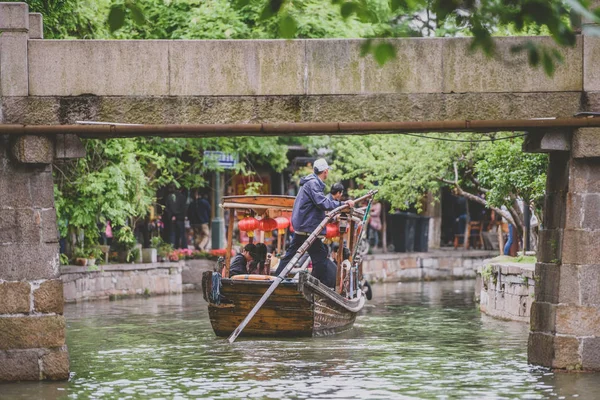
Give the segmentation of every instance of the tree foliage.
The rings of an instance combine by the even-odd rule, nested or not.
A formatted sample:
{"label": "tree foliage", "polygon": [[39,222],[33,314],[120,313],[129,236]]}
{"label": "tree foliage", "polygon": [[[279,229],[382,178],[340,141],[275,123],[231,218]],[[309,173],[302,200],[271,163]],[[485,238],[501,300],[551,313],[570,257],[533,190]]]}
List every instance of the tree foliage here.
{"label": "tree foliage", "polygon": [[97,224],[110,220],[117,226],[132,225],[135,220],[146,215],[150,206],[154,203],[156,190],[172,182],[177,186],[190,188],[205,187],[208,183],[204,177],[207,172],[219,169],[215,165],[203,164],[203,151],[216,150],[239,154],[241,160],[236,172],[244,174],[253,173],[254,165],[250,164],[250,159],[257,165],[268,165],[279,172],[287,165],[286,146],[278,143],[278,138],[241,137],[235,138],[180,139],[156,138],[147,138],[99,140],[85,140],[87,154],[85,158],[63,165],[56,165],[55,196],[61,236],[66,238],[69,226],[72,230],[83,229],[89,235],[96,236]]}
{"label": "tree foliage", "polygon": [[[413,205],[419,207],[425,192],[437,193],[442,186],[452,186],[457,193],[494,209],[502,214],[501,206],[513,207],[517,198],[535,202],[543,198],[546,178],[547,156],[542,154],[528,154],[522,152],[522,137],[504,139],[514,134],[500,133],[495,135],[496,140],[477,134],[466,134],[427,134],[428,139],[418,135],[378,135],[356,136],[333,139],[331,144],[334,149],[335,164],[343,173],[344,179],[354,179],[361,187],[379,189],[379,196],[390,203],[393,208],[405,209]],[[522,229],[522,219],[516,210],[505,215]]]}

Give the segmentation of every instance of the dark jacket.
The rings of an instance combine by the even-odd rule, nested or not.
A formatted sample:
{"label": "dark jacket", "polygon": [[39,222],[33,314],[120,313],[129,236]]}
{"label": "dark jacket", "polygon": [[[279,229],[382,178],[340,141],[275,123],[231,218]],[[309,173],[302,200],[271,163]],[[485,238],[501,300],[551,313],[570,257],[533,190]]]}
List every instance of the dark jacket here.
{"label": "dark jacket", "polygon": [[193,200],[188,209],[188,218],[191,225],[197,225],[206,224],[210,222],[210,205],[206,199],[202,198]]}
{"label": "dark jacket", "polygon": [[184,221],[186,213],[186,197],[180,192],[172,192],[167,195],[166,202],[165,213],[170,221],[172,216],[175,216],[178,221]]}
{"label": "dark jacket", "polygon": [[314,173],[301,179],[300,183],[301,187],[295,200],[292,213],[292,225],[295,231],[303,233],[312,233],[325,218],[325,211],[333,209],[342,205],[341,202],[327,198],[323,192],[325,185]]}
{"label": "dark jacket", "polygon": [[247,267],[246,269],[247,262],[245,257],[241,254],[237,254],[231,261],[230,265],[229,276],[231,277],[236,275],[247,274]]}

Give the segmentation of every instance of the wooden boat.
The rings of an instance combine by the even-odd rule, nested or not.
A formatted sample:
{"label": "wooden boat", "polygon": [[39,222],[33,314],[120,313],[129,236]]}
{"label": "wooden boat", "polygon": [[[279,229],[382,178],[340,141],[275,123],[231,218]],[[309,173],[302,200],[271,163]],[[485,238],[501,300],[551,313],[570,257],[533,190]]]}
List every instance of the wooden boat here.
{"label": "wooden boat", "polygon": [[[290,275],[281,282],[243,329],[241,336],[294,337],[306,337],[335,334],[352,328],[357,314],[365,305],[365,297],[358,283],[362,277],[359,256],[353,261],[342,261],[343,247],[341,245],[338,257],[338,269],[337,282],[335,290],[324,285],[305,270],[300,271],[294,276]],[[237,214],[273,218],[291,213],[295,198],[287,196],[232,196],[223,198],[222,208],[229,210],[227,250],[226,255],[215,272],[208,271],[204,273],[202,283],[203,295],[208,304],[209,316],[215,334],[222,337],[230,335],[238,327],[269,288],[277,277],[269,275],[239,275],[229,278],[229,267],[231,259],[232,234]],[[346,214],[340,213],[333,218],[349,225],[345,233],[339,234],[339,241],[347,243],[351,250],[362,233],[366,211],[355,210]]]}

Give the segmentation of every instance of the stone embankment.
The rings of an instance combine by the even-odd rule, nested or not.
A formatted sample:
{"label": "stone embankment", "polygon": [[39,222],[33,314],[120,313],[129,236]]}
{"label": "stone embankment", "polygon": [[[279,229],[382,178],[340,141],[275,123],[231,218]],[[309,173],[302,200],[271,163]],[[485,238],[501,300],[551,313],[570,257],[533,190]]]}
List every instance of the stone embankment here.
{"label": "stone embankment", "polygon": [[88,267],[66,266],[61,266],[61,277],[63,284],[64,302],[70,302],[91,300],[108,299],[139,295],[156,295],[181,293],[186,290],[199,290],[202,272],[213,268],[216,262],[207,260],[188,260],[177,262],[154,263],[140,264],[112,264],[97,266],[92,269]]}
{"label": "stone embankment", "polygon": [[483,265],[483,261],[497,254],[497,251],[440,249],[424,253],[393,253],[368,255],[364,257],[363,272],[365,279],[371,282],[396,282],[441,280],[450,279],[475,279],[478,266]]}
{"label": "stone embankment", "polygon": [[484,262],[477,270],[477,282],[475,295],[479,298],[481,311],[493,317],[529,323],[531,307],[534,300],[535,286],[536,282],[534,278],[535,264],[531,262],[517,262],[513,258],[502,256]]}

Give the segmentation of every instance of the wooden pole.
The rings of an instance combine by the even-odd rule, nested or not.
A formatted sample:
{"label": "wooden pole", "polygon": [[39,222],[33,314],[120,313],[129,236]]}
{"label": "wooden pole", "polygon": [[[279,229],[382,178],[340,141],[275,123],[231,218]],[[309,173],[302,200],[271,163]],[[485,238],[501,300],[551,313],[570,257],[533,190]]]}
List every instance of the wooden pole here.
{"label": "wooden pole", "polygon": [[386,202],[381,201],[382,207],[382,213],[381,211],[382,219],[382,253],[387,253],[387,207]]}
{"label": "wooden pole", "polygon": [[278,229],[277,240],[277,253],[279,254],[281,251],[281,235]]}
{"label": "wooden pole", "polygon": [[[349,231],[348,229],[349,235],[349,246],[348,244],[349,249],[354,249],[354,248],[357,238],[354,231],[356,225],[353,219],[351,218],[350,217]],[[352,259],[353,255],[351,252],[350,256],[350,260],[352,263]]]}
{"label": "wooden pole", "polygon": [[223,277],[228,278],[229,274],[231,255],[233,232],[235,216],[235,209],[230,209],[229,219],[228,223],[227,242],[225,258],[225,267]]}
{"label": "wooden pole", "polygon": [[344,239],[343,235],[340,235],[338,239],[339,240],[339,244],[337,256],[336,255],[337,261],[336,284],[336,291],[339,293],[343,292],[342,291],[342,271],[341,266],[343,261],[343,257]]}

